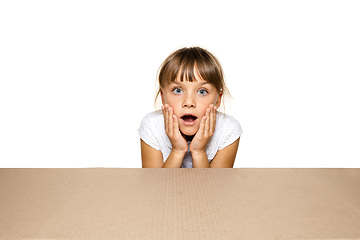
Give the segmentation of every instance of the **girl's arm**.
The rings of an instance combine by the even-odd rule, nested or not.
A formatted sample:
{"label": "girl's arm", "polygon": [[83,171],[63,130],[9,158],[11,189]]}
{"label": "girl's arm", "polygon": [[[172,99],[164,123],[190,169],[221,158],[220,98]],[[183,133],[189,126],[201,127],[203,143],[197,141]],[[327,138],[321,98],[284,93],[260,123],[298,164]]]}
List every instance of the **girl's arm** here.
{"label": "girl's arm", "polygon": [[183,159],[185,155],[185,153],[177,152],[173,150],[171,152],[164,164],[161,151],[159,151],[153,148],[147,144],[142,140],[141,141],[141,149],[142,167],[145,168],[180,168],[182,164]]}
{"label": "girl's arm", "polygon": [[206,111],[204,116],[201,120],[200,126],[190,145],[190,150],[192,154],[193,164],[193,168],[210,168],[211,166],[209,163],[207,156],[206,149],[208,143],[215,131],[216,123],[216,107],[212,103]]}
{"label": "girl's arm", "polygon": [[161,168],[163,165],[162,153],[159,151],[153,148],[147,144],[141,139],[141,149],[142,167],[145,168]]}
{"label": "girl's arm", "polygon": [[219,150],[213,159],[210,163],[210,167],[213,168],[231,168],[233,167],[237,152],[240,139],[239,137],[237,140],[228,146],[221,150]]}
{"label": "girl's arm", "polygon": [[145,168],[181,168],[183,160],[188,148],[187,143],[183,136],[181,135],[176,117],[173,113],[173,109],[166,103],[162,108],[164,119],[165,131],[172,145],[172,149],[167,159],[164,164],[161,151],[156,150],[141,140],[141,145],[142,167]]}
{"label": "girl's arm", "polygon": [[[163,162],[162,153],[148,145],[141,140],[141,146],[142,168],[180,168],[184,157],[184,153],[179,153],[172,151],[169,156],[165,163]],[[214,168],[231,168],[233,167],[237,152],[240,139],[239,137],[236,141],[223,149],[218,151],[213,160],[210,162],[209,167]],[[208,167],[206,166],[197,166],[200,167]],[[208,164],[207,158],[206,163]]]}
{"label": "girl's arm", "polygon": [[240,137],[234,142],[228,146],[221,150],[219,150],[211,162],[209,164],[206,152],[206,147],[209,140],[215,132],[216,120],[216,107],[211,104],[202,120],[199,129],[190,145],[190,150],[192,154],[194,168],[232,168],[235,160],[240,138]]}

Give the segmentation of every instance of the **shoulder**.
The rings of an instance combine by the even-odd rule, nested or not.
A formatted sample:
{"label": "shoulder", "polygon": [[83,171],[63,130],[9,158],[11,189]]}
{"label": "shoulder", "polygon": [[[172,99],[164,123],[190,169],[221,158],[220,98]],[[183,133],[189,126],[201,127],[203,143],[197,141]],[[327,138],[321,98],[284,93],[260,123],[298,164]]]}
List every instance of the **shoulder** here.
{"label": "shoulder", "polygon": [[164,127],[164,125],[162,111],[155,111],[146,115],[142,120],[140,126],[138,130],[138,133],[141,139],[147,144],[157,150],[160,150],[162,146],[162,142],[163,134],[162,130]]}
{"label": "shoulder", "polygon": [[163,117],[161,109],[160,111],[156,111],[149,113],[145,116],[143,118],[140,125],[139,132],[141,134],[145,132],[152,132],[156,130],[157,129],[161,128],[164,124]]}
{"label": "shoulder", "polygon": [[222,149],[228,146],[234,142],[240,137],[242,133],[242,129],[240,123],[232,116],[225,114],[221,112],[218,112],[217,114],[215,131],[208,145],[209,155],[210,153],[210,159],[212,159],[215,155],[217,151]]}
{"label": "shoulder", "polygon": [[144,116],[141,122],[140,128],[145,126],[148,127],[152,127],[150,126],[157,127],[159,126],[157,125],[163,123],[163,115],[161,110],[156,111],[152,112]]}
{"label": "shoulder", "polygon": [[219,130],[219,132],[227,131],[234,132],[234,131],[241,134],[242,133],[242,129],[240,124],[234,117],[221,112],[219,112],[217,113],[216,126],[216,130],[215,132]]}
{"label": "shoulder", "polygon": [[158,121],[163,119],[163,115],[161,110],[157,110],[159,111],[154,111],[149,113],[143,117],[142,122],[151,121]]}

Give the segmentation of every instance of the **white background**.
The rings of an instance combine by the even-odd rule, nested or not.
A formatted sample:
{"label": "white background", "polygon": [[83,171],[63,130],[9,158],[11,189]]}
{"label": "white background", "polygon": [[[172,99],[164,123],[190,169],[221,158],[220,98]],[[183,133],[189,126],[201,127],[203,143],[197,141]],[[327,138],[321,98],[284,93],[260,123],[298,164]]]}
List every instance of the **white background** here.
{"label": "white background", "polygon": [[244,129],[234,167],[360,167],[360,113],[359,109],[360,97],[360,1],[193,1],[37,1],[28,1],[0,1],[0,167],[141,167],[140,142],[137,131],[143,116],[154,110],[155,79],[158,68],[162,62],[172,51],[185,46],[201,46],[215,54],[223,65],[227,82],[233,99],[226,103],[225,113],[235,116]]}

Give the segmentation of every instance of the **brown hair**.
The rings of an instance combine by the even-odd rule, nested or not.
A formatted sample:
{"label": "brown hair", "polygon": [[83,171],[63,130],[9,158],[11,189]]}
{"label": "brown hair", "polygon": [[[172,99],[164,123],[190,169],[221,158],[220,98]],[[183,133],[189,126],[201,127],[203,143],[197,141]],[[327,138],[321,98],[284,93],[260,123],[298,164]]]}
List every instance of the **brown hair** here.
{"label": "brown hair", "polygon": [[198,47],[191,47],[189,48],[182,48],[174,52],[167,57],[158,70],[158,74],[157,78],[158,82],[158,90],[156,94],[155,99],[156,100],[160,93],[162,87],[176,80],[194,82],[192,81],[197,81],[196,78],[195,71],[200,77],[200,78],[215,86],[219,94],[222,93],[226,93],[230,95],[225,83],[223,71],[219,61],[215,57],[215,56],[206,50],[202,48]]}

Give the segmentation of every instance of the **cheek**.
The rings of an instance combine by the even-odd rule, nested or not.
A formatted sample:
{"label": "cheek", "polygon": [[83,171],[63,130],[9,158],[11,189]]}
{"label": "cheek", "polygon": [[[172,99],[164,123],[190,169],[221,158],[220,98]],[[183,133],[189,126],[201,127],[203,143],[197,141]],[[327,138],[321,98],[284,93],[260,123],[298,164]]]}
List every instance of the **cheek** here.
{"label": "cheek", "polygon": [[174,103],[170,101],[171,102],[167,102],[167,103],[173,110],[173,114],[179,117],[178,115],[179,111],[179,106],[176,105],[178,104],[174,104]]}
{"label": "cheek", "polygon": [[174,108],[175,104],[173,103],[175,103],[174,99],[170,96],[166,94],[164,96],[164,103],[169,105],[170,107]]}
{"label": "cheek", "polygon": [[209,105],[214,103],[210,101],[206,101],[208,102],[205,102],[198,106],[199,108],[200,110],[201,108],[201,115],[202,113],[205,117],[206,110],[211,106]]}
{"label": "cheek", "polygon": [[206,107],[209,107],[211,104],[216,105],[216,104],[218,101],[218,96],[216,95],[212,96],[211,98],[207,99],[206,104],[205,102]]}

